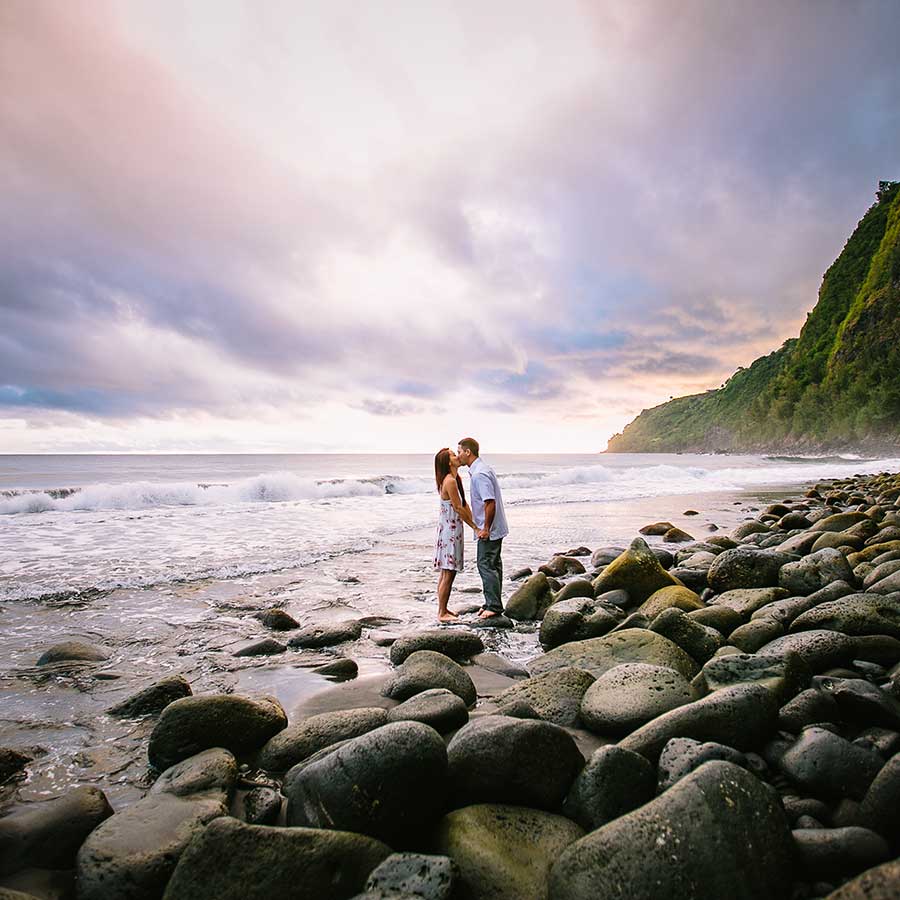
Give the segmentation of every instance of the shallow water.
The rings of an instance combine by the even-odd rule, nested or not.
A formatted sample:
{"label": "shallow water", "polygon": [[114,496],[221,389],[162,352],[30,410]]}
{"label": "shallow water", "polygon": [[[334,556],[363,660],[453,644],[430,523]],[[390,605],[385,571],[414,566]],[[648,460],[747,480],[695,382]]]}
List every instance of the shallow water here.
{"label": "shallow water", "polygon": [[[116,808],[135,800],[146,788],[146,743],[154,721],[121,721],[104,715],[105,709],[169,673],[183,673],[196,692],[229,691],[272,693],[289,712],[332,683],[309,668],[338,654],[355,658],[363,675],[388,671],[387,650],[374,644],[366,630],[359,641],[323,651],[292,651],[273,657],[233,657],[237,647],[270,635],[252,615],[279,605],[303,622],[379,615],[393,619],[380,630],[394,631],[433,626],[436,606],[431,558],[436,500],[426,479],[428,459],[414,458],[393,480],[420,487],[407,493],[373,494],[259,501],[234,500],[177,505],[159,503],[172,481],[135,499],[133,469],[108,467],[108,484],[126,484],[128,496],[146,507],[121,509],[100,504],[90,509],[56,509],[0,515],[0,745],[34,749],[38,756],[27,779],[0,788],[0,800],[47,798],[78,784],[100,783]],[[800,483],[842,473],[843,463],[814,464],[755,461],[742,467],[732,458],[699,457],[643,461],[644,485],[626,459],[598,470],[596,458],[516,458],[504,485],[512,533],[503,546],[505,571],[538,565],[572,546],[626,545],[646,522],[667,519],[702,540],[713,522],[726,531],[751,514],[753,507],[797,492]],[[44,649],[65,639],[81,639],[105,649],[110,658],[102,664],[34,666]],[[537,654],[536,628],[526,625],[510,632],[482,631],[487,646],[517,662]],[[472,565],[474,544],[466,544],[470,566],[458,577],[451,606],[480,603],[480,583]],[[378,477],[370,458],[341,461],[329,469],[356,485]],[[51,486],[6,466],[6,490]],[[889,469],[893,462],[845,464],[854,471]],[[214,471],[207,460],[205,469],[224,483],[241,472]],[[63,487],[57,470],[40,477]],[[300,479],[305,485],[317,478],[307,472]],[[70,481],[86,475],[70,471]],[[690,507],[702,514],[683,516]]]}

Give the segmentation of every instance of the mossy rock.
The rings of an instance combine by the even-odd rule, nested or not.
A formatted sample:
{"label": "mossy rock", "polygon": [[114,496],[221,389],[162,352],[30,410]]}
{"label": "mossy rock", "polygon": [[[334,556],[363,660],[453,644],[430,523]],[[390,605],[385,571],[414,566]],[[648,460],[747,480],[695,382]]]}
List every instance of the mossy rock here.
{"label": "mossy rock", "polygon": [[639,608],[638,612],[644,615],[650,620],[664,610],[670,608],[677,608],[687,612],[703,609],[704,605],[701,601],[697,593],[684,586],[674,585],[656,590]]}
{"label": "mossy rock", "polygon": [[611,562],[593,582],[595,594],[599,595],[607,591],[618,589],[626,590],[632,602],[642,603],[661,588],[682,584],[663,568],[656,556],[642,538],[636,538],[625,552]]}

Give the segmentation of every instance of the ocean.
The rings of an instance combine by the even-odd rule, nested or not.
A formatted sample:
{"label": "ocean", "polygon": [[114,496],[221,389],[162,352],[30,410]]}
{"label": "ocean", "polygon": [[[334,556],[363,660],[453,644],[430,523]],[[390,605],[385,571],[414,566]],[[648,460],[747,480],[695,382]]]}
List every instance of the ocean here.
{"label": "ocean", "polygon": [[[33,747],[37,758],[26,781],[0,790],[28,800],[54,796],[75,784],[101,783],[115,806],[132,801],[145,790],[147,723],[123,723],[104,714],[109,706],[171,672],[186,676],[194,690],[274,693],[288,710],[331,684],[309,668],[336,654],[355,658],[362,677],[388,670],[387,651],[364,632],[362,640],[325,651],[293,651],[273,657],[234,657],[234,650],[268,635],[254,615],[264,608],[281,606],[302,623],[375,616],[392,632],[436,625],[435,574],[431,566],[438,504],[431,455],[183,455],[1,456],[0,465],[0,746]],[[502,554],[507,575],[522,565],[535,568],[556,553],[575,547],[625,546],[647,522],[667,519],[701,540],[714,528],[727,531],[772,500],[787,497],[822,479],[900,469],[900,459],[814,458],[690,455],[484,455],[499,475],[511,530]],[[44,649],[64,640],[82,640],[103,649],[109,659],[98,666],[36,667]],[[484,631],[487,647],[522,662],[538,652],[535,626],[526,624],[511,631]],[[467,568],[457,579],[450,608],[479,604],[480,582],[474,568],[474,543],[467,537]],[[504,596],[516,588],[506,580]]]}

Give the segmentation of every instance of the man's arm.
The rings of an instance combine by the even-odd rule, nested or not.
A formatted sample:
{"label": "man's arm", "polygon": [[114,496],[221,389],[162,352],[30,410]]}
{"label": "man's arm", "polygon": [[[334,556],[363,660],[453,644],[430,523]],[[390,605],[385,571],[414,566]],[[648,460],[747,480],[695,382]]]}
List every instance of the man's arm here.
{"label": "man's arm", "polygon": [[490,533],[496,510],[496,503],[494,499],[486,499],[484,502],[484,526],[478,533],[479,539],[487,540],[490,539]]}

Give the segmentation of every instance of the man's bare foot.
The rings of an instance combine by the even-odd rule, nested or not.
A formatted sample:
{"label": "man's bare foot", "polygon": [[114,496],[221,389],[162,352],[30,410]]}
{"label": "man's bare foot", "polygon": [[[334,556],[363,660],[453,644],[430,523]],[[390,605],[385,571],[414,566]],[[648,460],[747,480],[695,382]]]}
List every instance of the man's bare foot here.
{"label": "man's bare foot", "polygon": [[486,609],[482,609],[478,615],[479,618],[492,618],[500,614],[492,610]]}

